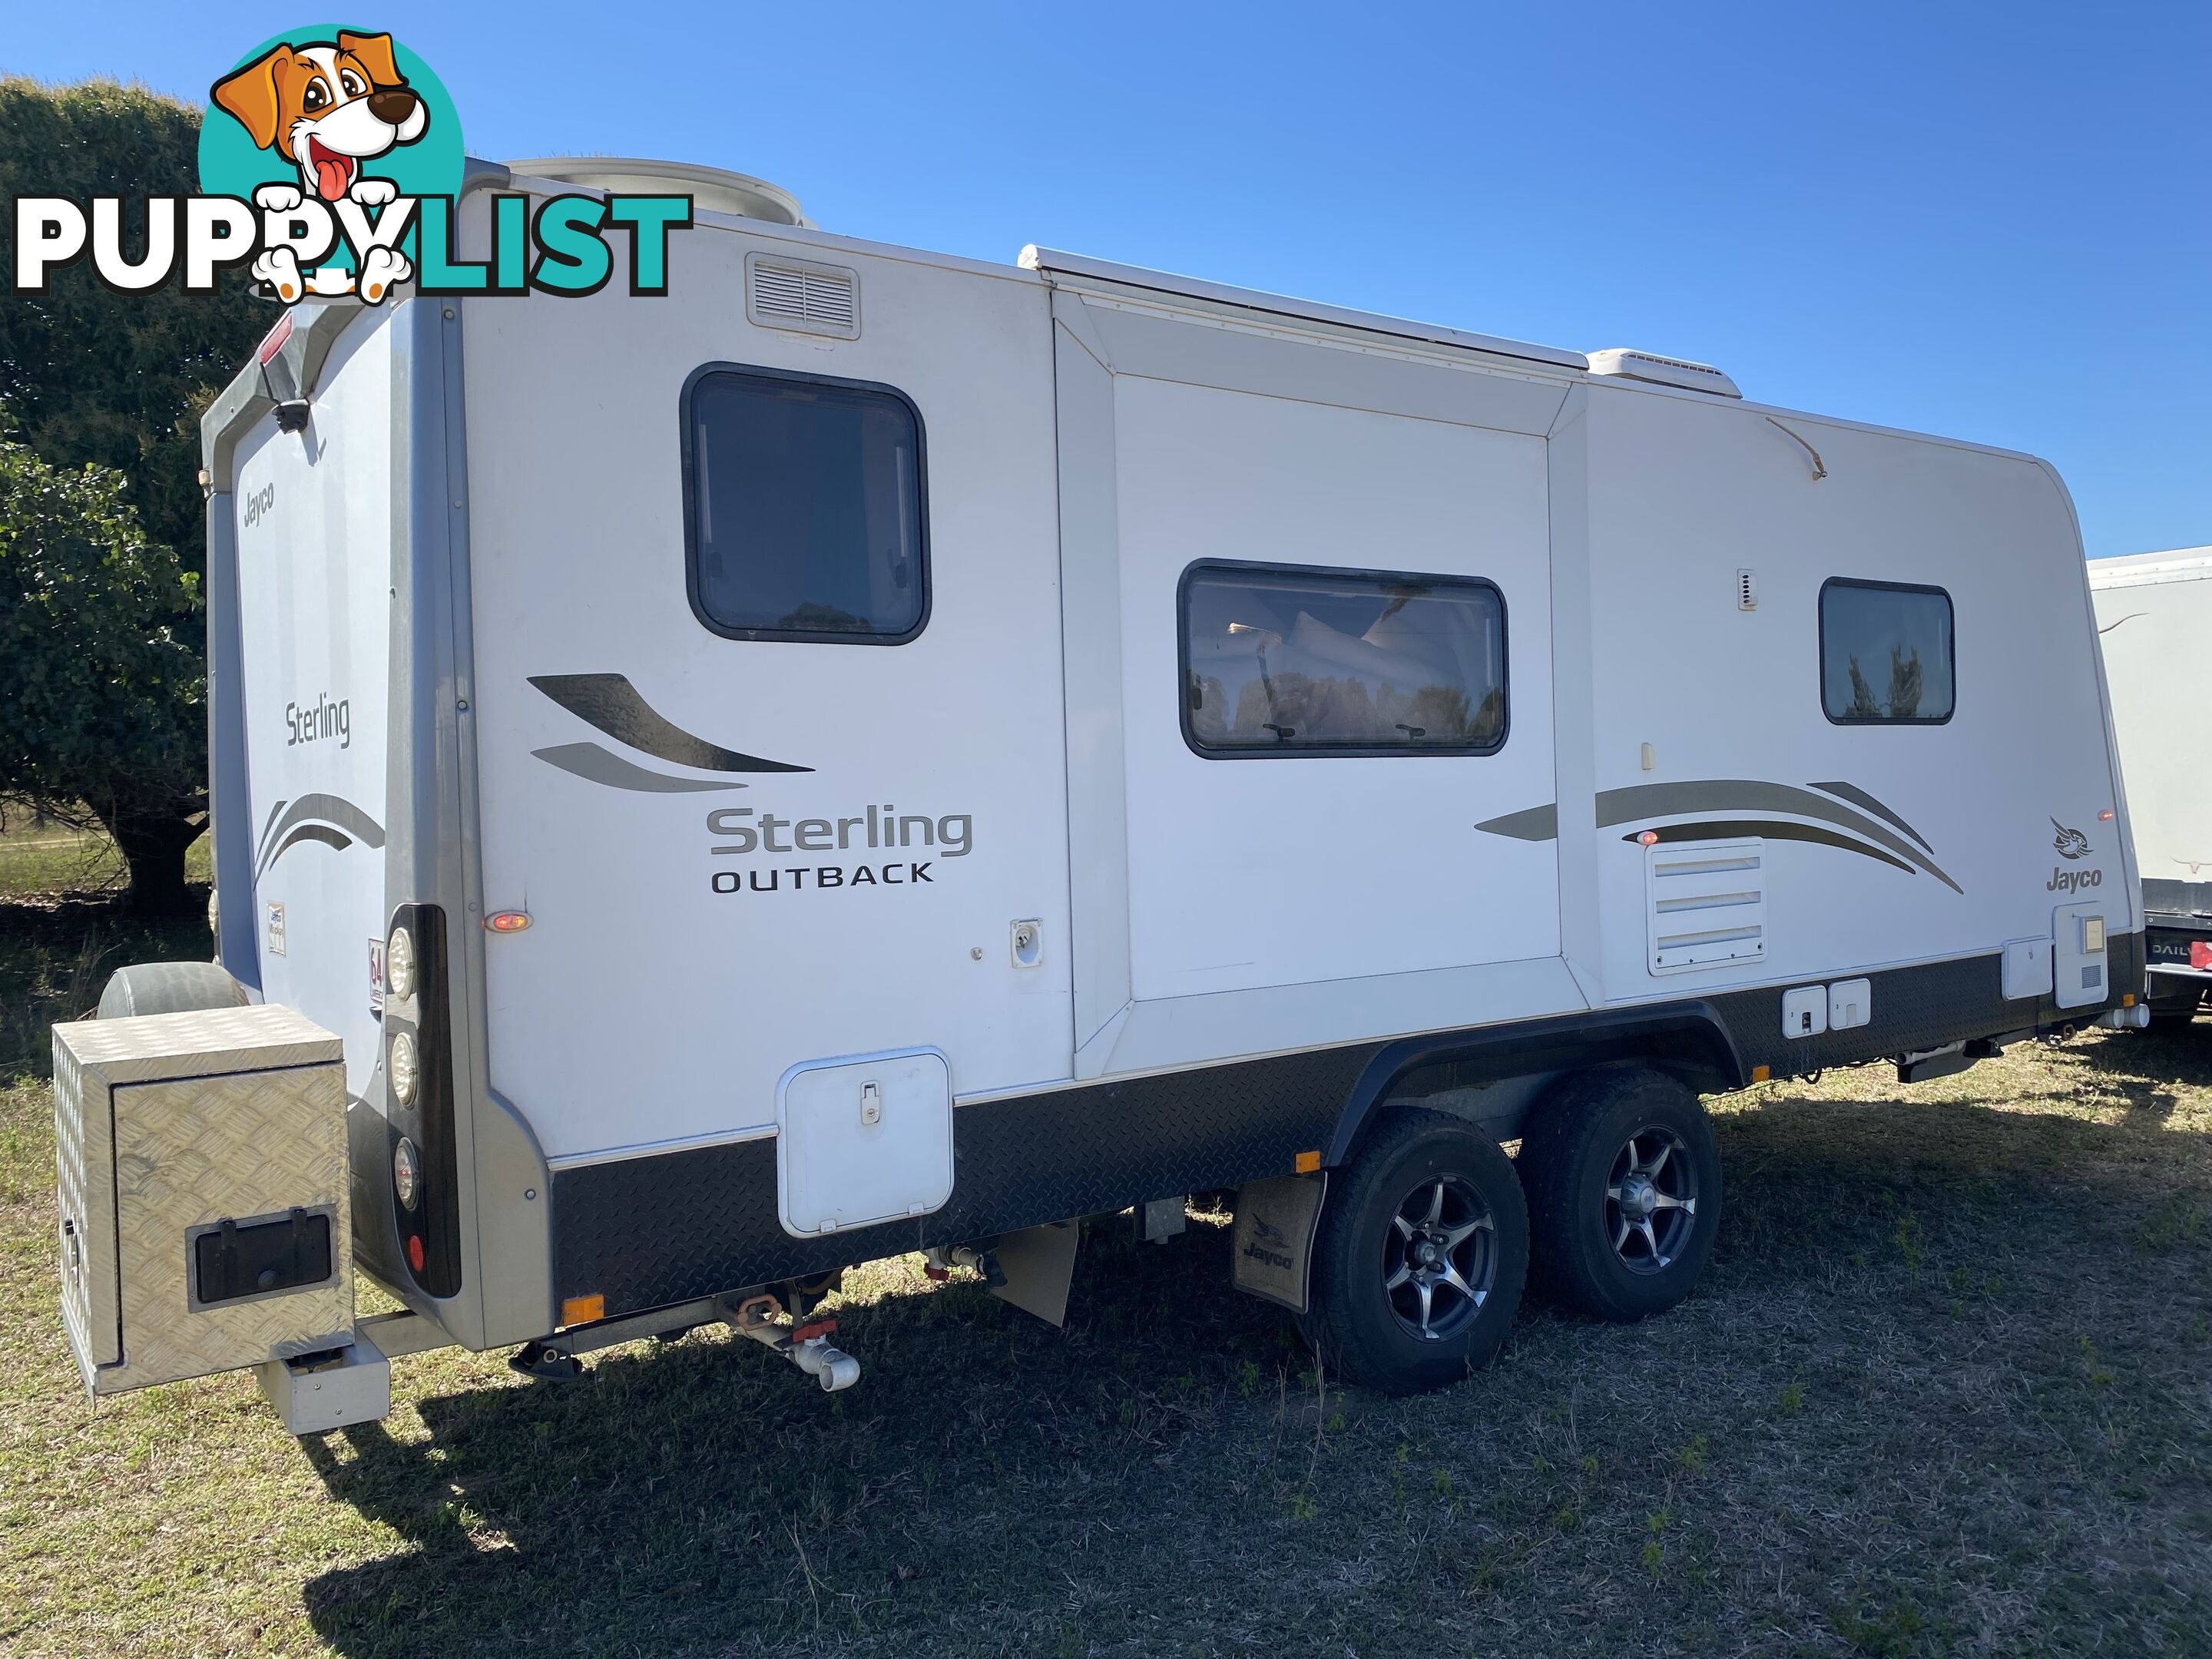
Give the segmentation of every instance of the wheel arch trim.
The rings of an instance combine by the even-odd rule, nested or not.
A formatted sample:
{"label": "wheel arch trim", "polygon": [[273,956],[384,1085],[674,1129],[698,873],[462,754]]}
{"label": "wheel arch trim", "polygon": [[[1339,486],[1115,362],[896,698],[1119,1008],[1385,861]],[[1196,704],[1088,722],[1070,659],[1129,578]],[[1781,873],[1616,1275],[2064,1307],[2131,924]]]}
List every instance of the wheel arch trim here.
{"label": "wheel arch trim", "polygon": [[1498,1082],[1541,1071],[1582,1070],[1602,1064],[1639,1063],[1673,1075],[1691,1087],[1731,1089],[1743,1086],[1748,1077],[1726,1023],[1713,1006],[1703,1000],[1656,1008],[1611,1010],[1490,1029],[1435,1033],[1394,1041],[1375,1054],[1354,1084],[1322,1158],[1322,1169],[1342,1166],[1401,1081],[1416,1070],[1461,1063]]}

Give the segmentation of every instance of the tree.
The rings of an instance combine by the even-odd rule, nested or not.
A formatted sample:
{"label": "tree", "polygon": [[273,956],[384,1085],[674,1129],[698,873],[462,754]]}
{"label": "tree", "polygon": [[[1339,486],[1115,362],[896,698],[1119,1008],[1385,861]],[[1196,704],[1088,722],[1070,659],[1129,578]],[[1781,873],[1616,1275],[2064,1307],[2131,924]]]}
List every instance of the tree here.
{"label": "tree", "polygon": [[[16,725],[11,706],[42,685],[77,684],[96,665],[85,653],[114,648],[125,653],[99,690],[114,753],[76,739],[29,748],[12,738],[0,748],[0,790],[30,794],[58,813],[88,805],[118,839],[140,908],[185,902],[182,860],[204,805],[204,726],[185,734],[185,720],[200,718],[204,538],[197,415],[241,365],[275,317],[240,271],[228,272],[218,294],[192,296],[175,285],[134,295],[112,293],[82,262],[52,276],[46,295],[11,295],[0,307],[0,428],[66,478],[36,481],[22,458],[11,459],[9,532],[20,550],[29,534],[119,580],[143,572],[139,586],[112,599],[82,590],[72,600],[88,608],[43,634],[27,634],[12,619],[0,665],[0,718]],[[52,88],[22,77],[0,77],[0,203],[21,194],[180,196],[196,191],[200,109],[143,88],[100,81]],[[103,515],[72,533],[52,516],[66,502]],[[4,604],[43,590],[11,568]],[[12,264],[13,212],[0,216],[0,258]],[[143,217],[127,216],[126,247],[143,246]],[[123,695],[170,701],[121,709],[111,700]],[[81,477],[87,464],[110,471],[100,483]],[[173,660],[179,651],[196,665],[186,674]]]}
{"label": "tree", "polygon": [[198,582],[173,552],[145,535],[115,470],[89,465],[74,472],[50,465],[21,443],[0,441],[0,665],[6,665],[7,694],[0,698],[0,771],[10,787],[66,817],[88,811],[111,833],[131,872],[133,908],[156,911],[190,908],[183,855],[204,820],[205,673],[200,652],[176,634],[175,619],[197,612]]}

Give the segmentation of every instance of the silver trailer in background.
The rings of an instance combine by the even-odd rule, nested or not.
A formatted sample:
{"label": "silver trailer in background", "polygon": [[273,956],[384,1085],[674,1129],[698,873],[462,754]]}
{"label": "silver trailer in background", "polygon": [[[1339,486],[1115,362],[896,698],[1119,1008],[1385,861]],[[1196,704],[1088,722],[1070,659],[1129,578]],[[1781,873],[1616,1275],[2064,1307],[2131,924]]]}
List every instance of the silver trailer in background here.
{"label": "silver trailer in background", "polygon": [[2212,548],[2203,547],[2095,561],[2088,568],[2142,879],[2150,1010],[2154,1022],[2181,1026],[2193,1019],[2212,981],[2212,722],[2199,656],[2212,646]]}

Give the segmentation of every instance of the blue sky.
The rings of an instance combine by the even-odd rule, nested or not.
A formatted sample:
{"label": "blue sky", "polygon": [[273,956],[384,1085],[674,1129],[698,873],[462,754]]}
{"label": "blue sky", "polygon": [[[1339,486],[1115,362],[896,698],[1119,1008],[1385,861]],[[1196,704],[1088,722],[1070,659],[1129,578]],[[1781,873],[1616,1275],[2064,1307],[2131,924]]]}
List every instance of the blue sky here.
{"label": "blue sky", "polygon": [[[1718,363],[1758,399],[2028,450],[2053,459],[2074,491],[2093,556],[2212,542],[2212,5],[2197,4],[1235,6],[470,7],[393,3],[356,19],[398,33],[440,71],[460,107],[471,152],[497,158],[560,153],[659,155],[735,167],[790,188],[826,228],[1005,261],[1027,241],[1582,349],[1626,344]],[[61,81],[106,73],[197,99],[240,51],[318,12],[202,3],[15,6],[0,44],[0,69]]]}

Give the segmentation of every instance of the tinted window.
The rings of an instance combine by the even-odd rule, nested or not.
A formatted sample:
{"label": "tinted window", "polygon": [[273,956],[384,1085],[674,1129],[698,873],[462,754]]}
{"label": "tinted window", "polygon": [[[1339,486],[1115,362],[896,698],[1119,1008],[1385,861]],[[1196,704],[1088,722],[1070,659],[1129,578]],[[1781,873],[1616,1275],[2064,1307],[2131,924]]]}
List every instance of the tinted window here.
{"label": "tinted window", "polygon": [[921,428],[912,404],[888,389],[757,372],[714,371],[695,378],[687,400],[690,574],[694,607],[709,627],[731,636],[890,643],[911,638],[927,617]]}
{"label": "tinted window", "polygon": [[1207,755],[1485,753],[1502,744],[1506,727],[1504,611],[1498,591],[1487,583],[1468,579],[1202,564],[1186,574],[1181,603],[1186,734],[1193,747]]}
{"label": "tinted window", "polygon": [[1837,580],[1826,583],[1820,594],[1820,639],[1824,707],[1829,720],[1841,723],[1940,722],[1949,719],[1954,710],[1953,614],[1950,599],[1942,589]]}

